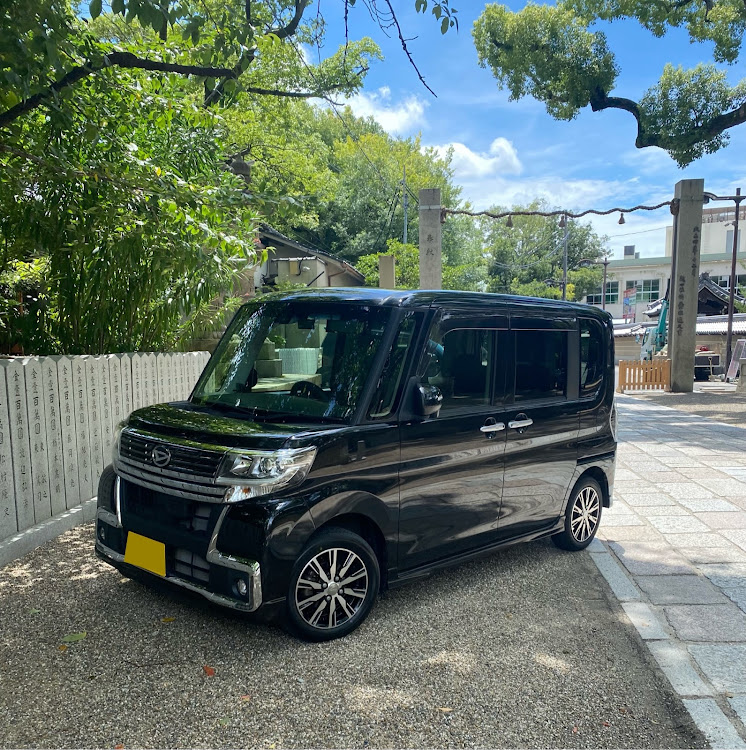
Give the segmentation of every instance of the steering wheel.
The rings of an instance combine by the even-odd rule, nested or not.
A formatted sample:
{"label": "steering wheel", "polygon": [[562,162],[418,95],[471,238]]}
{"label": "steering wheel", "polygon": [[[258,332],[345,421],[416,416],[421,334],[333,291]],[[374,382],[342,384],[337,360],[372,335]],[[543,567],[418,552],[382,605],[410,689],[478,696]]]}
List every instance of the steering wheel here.
{"label": "steering wheel", "polygon": [[327,401],[327,395],[320,386],[310,381],[301,380],[294,383],[291,388],[290,395],[323,401]]}

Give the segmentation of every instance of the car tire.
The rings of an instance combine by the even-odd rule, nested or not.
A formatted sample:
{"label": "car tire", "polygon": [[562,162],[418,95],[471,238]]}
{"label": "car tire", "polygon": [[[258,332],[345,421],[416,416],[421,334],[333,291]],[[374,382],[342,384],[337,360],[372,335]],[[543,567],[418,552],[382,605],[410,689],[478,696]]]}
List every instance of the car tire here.
{"label": "car tire", "polygon": [[294,634],[308,641],[326,641],[345,636],[358,627],[365,619],[374,605],[380,587],[380,569],[376,553],[362,537],[344,528],[330,527],[315,536],[296,561],[291,574],[287,597],[287,623]]}
{"label": "car tire", "polygon": [[578,551],[586,548],[593,540],[600,524],[603,504],[603,493],[599,484],[596,480],[590,477],[584,477],[576,484],[570,497],[565,514],[565,522],[563,531],[551,537],[556,546],[562,549],[572,551]]}

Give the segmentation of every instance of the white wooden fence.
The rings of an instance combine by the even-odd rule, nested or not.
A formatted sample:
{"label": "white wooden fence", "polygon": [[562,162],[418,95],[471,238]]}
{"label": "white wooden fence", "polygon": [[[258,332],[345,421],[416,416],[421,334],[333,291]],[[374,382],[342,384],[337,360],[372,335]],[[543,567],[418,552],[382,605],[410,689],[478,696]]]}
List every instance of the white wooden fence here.
{"label": "white wooden fence", "polygon": [[0,541],[80,505],[95,496],[101,470],[110,462],[114,427],[134,409],[156,403],[186,399],[209,357],[207,352],[145,353],[94,356],[61,356],[0,359]]}

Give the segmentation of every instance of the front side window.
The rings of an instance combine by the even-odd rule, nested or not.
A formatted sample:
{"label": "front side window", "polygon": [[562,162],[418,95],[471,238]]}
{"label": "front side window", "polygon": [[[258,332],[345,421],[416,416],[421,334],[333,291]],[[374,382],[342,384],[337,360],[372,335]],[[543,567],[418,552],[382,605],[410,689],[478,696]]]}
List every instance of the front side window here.
{"label": "front side window", "polygon": [[567,397],[567,363],[568,331],[556,330],[515,330],[516,356],[515,381],[515,402],[522,401]]}
{"label": "front side window", "polygon": [[267,302],[258,301],[241,309],[226,332],[195,390],[192,400],[197,404],[249,412],[253,418],[289,416],[350,421],[369,376],[390,316],[390,309],[352,304],[272,300]]}
{"label": "front side window", "polygon": [[440,413],[489,405],[491,384],[493,377],[493,353],[496,331],[482,328],[444,328],[437,324],[430,330],[420,371],[420,382],[437,386],[444,395]]}
{"label": "front side window", "polygon": [[385,363],[377,386],[372,398],[368,413],[369,418],[382,418],[390,415],[395,407],[395,401],[401,387],[405,369],[405,363],[411,346],[415,328],[415,317],[413,313],[409,313],[399,326],[399,330],[393,345]]}

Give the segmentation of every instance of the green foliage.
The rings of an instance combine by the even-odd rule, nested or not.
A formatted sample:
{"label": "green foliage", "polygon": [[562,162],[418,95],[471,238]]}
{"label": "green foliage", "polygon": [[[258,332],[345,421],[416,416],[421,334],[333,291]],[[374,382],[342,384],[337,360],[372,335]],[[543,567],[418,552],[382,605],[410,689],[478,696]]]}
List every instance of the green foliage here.
{"label": "green foliage", "polygon": [[412,244],[404,244],[396,240],[388,240],[385,252],[377,253],[361,256],[356,263],[356,267],[365,277],[366,286],[379,287],[379,256],[384,255],[393,255],[395,259],[396,279],[396,287],[400,289],[415,289],[419,287],[419,250],[417,246]]}
{"label": "green foliage", "polygon": [[[356,268],[365,275],[367,286],[377,287],[379,283],[379,256],[384,255],[393,255],[395,259],[397,289],[414,289],[419,287],[419,248],[413,244],[404,244],[396,240],[388,240],[386,252],[361,256],[356,263]],[[478,250],[478,255],[469,262],[458,264],[452,264],[444,252],[442,285],[443,289],[476,291],[486,290],[487,270],[485,259]]]}
{"label": "green foliage", "polygon": [[518,13],[503,5],[489,5],[474,25],[473,35],[481,66],[490,68],[500,88],[506,88],[513,100],[529,95],[542,102],[553,118],[571,121],[586,105],[597,111],[613,108],[629,112],[637,121],[636,147],[658,146],[666,150],[682,168],[704,155],[722,149],[728,142],[728,129],[746,122],[746,80],[731,88],[724,72],[709,64],[686,70],[667,63],[658,82],[637,100],[611,95],[620,72],[603,33],[597,30],[598,22],[632,19],[660,38],[671,28],[685,27],[692,42],[712,42],[714,61],[734,64],[738,59],[746,26],[746,5],[740,0],[683,0],[671,3],[642,0],[560,0],[555,6],[538,6],[530,3]]}
{"label": "green foliage", "polygon": [[[453,184],[450,163],[431,149],[422,150],[420,138],[396,139],[388,135],[373,121],[354,118],[349,110],[344,113],[342,122],[330,111],[316,113],[314,126],[328,145],[326,154],[329,184],[333,187],[333,194],[326,200],[317,200],[318,225],[302,235],[307,241],[353,262],[361,256],[383,252],[389,239],[403,238],[403,222],[402,177],[406,166],[409,205],[408,216],[408,238],[416,245],[418,234],[418,215],[416,199],[420,189],[440,187],[443,205],[455,207],[459,202],[459,189]],[[452,235],[448,241],[459,242]]]}
{"label": "green foliage", "polygon": [[577,116],[580,109],[589,104],[592,93],[598,88],[608,92],[613,86],[618,72],[612,54],[607,48],[605,36],[599,32],[588,32],[584,22],[563,6],[527,5],[520,13],[514,13],[506,6],[494,4],[488,6],[475,23],[473,34],[481,66],[490,68],[500,87],[509,89],[511,101],[526,96],[532,96],[545,104],[549,114],[558,119],[569,120]]}
{"label": "green foliage", "polygon": [[[511,285],[510,293],[515,295],[533,297],[562,300],[562,292],[561,288],[555,286],[551,286],[541,281],[534,280],[529,282],[518,282]],[[574,299],[571,286],[568,283],[568,293],[567,298],[571,300]]]}
{"label": "green foliage", "polygon": [[723,131],[710,138],[702,139],[694,128],[704,128],[722,113],[739,108],[746,102],[746,79],[734,87],[728,85],[725,72],[719,71],[712,65],[699,65],[690,71],[667,64],[659,82],[646,93],[639,104],[645,115],[647,127],[652,131],[660,134],[658,145],[666,150],[682,167],[706,154],[715,152],[728,143],[729,135]]}
{"label": "green foliage", "polygon": [[[224,170],[217,147],[223,132],[214,116],[196,106],[173,107],[178,92],[142,75],[125,86],[109,87],[104,75],[80,86],[77,109],[27,121],[21,133],[28,152],[14,152],[0,159],[6,182],[0,196],[17,221],[0,223],[5,256],[0,272],[5,276],[40,263],[36,292],[45,305],[17,307],[14,328],[6,327],[6,347],[17,345],[35,353],[96,353],[175,346],[224,314],[223,304],[217,305],[220,295],[231,288],[238,270],[256,257],[253,240],[255,219],[242,192],[243,181]],[[31,337],[29,333],[35,321],[44,323]],[[28,153],[45,155],[28,159]]]}
{"label": "green foliage", "polygon": [[[302,24],[309,0],[112,0],[107,14],[102,0],[88,1],[90,21],[73,12],[70,0],[22,0],[3,10],[3,32],[0,46],[0,128],[42,104],[56,108],[60,98],[86,78],[113,69],[123,74],[123,69],[156,70],[194,78],[203,89],[205,105],[228,101],[243,91],[275,95],[324,96],[333,91],[349,95],[358,88],[368,65],[357,65],[349,58],[350,46],[315,66],[294,64],[286,71],[269,71],[269,87],[261,87],[252,79],[256,70],[262,71],[265,59],[276,59],[275,50],[290,47],[288,55],[298,55],[295,45],[282,43],[295,37],[299,43],[314,43],[323,36],[324,20],[320,14]],[[440,22],[442,31],[457,25],[456,12],[445,0],[435,0],[431,11]],[[100,35],[102,16],[113,31],[107,35]],[[418,10],[427,8],[427,0],[417,0]]]}
{"label": "green foliage", "polygon": [[[219,322],[238,302],[231,294],[239,272],[258,260],[253,238],[260,217],[282,230],[353,259],[385,249],[388,240],[402,235],[401,194],[395,195],[405,165],[412,194],[422,187],[441,187],[446,205],[459,205],[448,160],[421,150],[420,141],[389,138],[375,122],[311,108],[303,97],[354,94],[380,51],[370,38],[351,43],[315,65],[301,58],[296,45],[315,42],[323,36],[323,17],[301,18],[309,3],[302,0],[118,0],[86,2],[89,19],[67,0],[30,0],[3,8],[4,33],[0,41],[0,164],[5,178],[0,183],[0,350],[44,354],[112,351],[178,347]],[[462,285],[484,284],[485,268],[475,233],[444,231],[445,284]],[[444,30],[458,25],[456,11],[444,0],[417,0],[418,11],[430,10]],[[410,204],[410,238],[417,241],[417,199]]]}
{"label": "green foliage", "polygon": [[742,0],[691,0],[683,2],[664,3],[643,0],[565,0],[564,5],[585,22],[589,24],[597,20],[613,21],[628,18],[633,18],[657,37],[662,37],[672,28],[685,28],[693,41],[710,41],[714,43],[714,57],[717,62],[735,62],[740,51],[746,27],[746,15]]}
{"label": "green foliage", "polygon": [[27,262],[16,260],[4,265],[4,270],[0,275],[0,351],[6,351],[10,353],[23,353],[24,347],[34,352],[45,348],[50,315],[49,300],[45,292],[45,281],[49,272],[49,262],[47,258],[37,258]]}
{"label": "green foliage", "polygon": [[[564,240],[564,229],[560,227],[557,217],[531,216],[513,216],[511,228],[503,222],[486,219],[481,223],[485,238],[485,251],[489,257],[489,291],[555,298],[562,298]],[[570,219],[567,226],[568,272],[567,300],[578,300],[601,285],[602,271],[594,263],[603,257],[605,238],[597,236],[590,225]],[[546,212],[552,210],[548,204],[538,201],[524,207],[514,206],[512,211],[537,211]],[[497,213],[507,210],[498,207],[491,210]]]}

